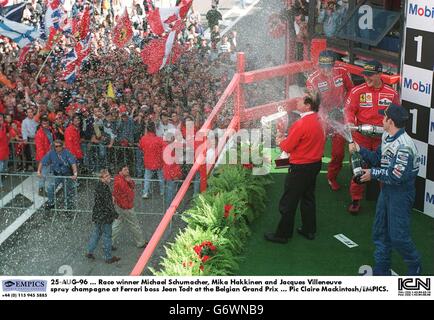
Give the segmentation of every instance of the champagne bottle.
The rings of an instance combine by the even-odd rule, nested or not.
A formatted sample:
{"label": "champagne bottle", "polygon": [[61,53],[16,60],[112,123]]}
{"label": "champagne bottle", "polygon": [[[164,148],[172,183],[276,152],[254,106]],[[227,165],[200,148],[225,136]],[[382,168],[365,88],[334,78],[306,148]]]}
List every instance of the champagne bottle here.
{"label": "champagne bottle", "polygon": [[368,136],[373,136],[382,135],[384,131],[384,128],[380,126],[378,126],[367,124],[363,124],[361,125],[351,125],[349,126],[351,130],[353,130],[357,131],[362,134]]}
{"label": "champagne bottle", "polygon": [[363,161],[361,156],[359,152],[357,151],[356,151],[352,153],[351,158],[351,163],[353,175],[353,181],[357,183],[357,184],[361,184],[364,183],[360,181],[361,176],[364,174],[362,166]]}

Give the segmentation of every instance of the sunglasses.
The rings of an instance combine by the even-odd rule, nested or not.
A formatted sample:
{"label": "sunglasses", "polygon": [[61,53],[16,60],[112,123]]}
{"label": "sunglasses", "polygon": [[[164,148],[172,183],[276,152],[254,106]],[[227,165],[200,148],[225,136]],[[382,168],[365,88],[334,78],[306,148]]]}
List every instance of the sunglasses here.
{"label": "sunglasses", "polygon": [[62,148],[64,146],[60,145],[55,145],[55,148]]}

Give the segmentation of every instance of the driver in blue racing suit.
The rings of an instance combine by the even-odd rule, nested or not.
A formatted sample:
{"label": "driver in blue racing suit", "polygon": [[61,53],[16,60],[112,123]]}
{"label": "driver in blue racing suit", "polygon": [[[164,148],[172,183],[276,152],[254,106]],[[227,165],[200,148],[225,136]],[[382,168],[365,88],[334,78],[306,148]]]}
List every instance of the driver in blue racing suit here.
{"label": "driver in blue racing suit", "polygon": [[379,180],[382,184],[381,192],[377,201],[376,212],[373,229],[373,240],[376,248],[374,254],[375,264],[372,274],[380,276],[391,275],[391,250],[395,248],[403,258],[408,267],[408,275],[413,276],[421,274],[421,258],[411,238],[410,229],[410,217],[415,197],[415,180],[418,173],[420,160],[417,150],[413,141],[405,131],[405,125],[408,115],[406,109],[392,103],[386,110],[380,110],[379,113],[384,114],[383,124],[385,131],[382,137],[382,142],[376,152],[368,150],[355,143],[349,145],[350,152],[360,151],[361,157],[371,165],[372,169],[365,169],[361,181],[366,182],[372,179]]}

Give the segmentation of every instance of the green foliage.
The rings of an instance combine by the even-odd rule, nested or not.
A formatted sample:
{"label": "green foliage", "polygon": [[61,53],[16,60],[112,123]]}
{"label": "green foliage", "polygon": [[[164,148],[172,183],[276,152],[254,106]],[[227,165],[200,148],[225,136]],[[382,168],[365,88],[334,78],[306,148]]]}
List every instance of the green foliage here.
{"label": "green foliage", "polygon": [[273,180],[268,176],[253,176],[251,170],[240,165],[222,165],[215,170],[213,176],[209,178],[207,191],[197,196],[191,208],[183,213],[182,219],[187,223],[187,227],[176,236],[175,241],[166,247],[166,256],[160,263],[161,271],[151,270],[155,275],[173,276],[221,275],[232,275],[238,268],[238,263],[245,243],[250,233],[249,224],[265,210],[266,195],[265,186]]}

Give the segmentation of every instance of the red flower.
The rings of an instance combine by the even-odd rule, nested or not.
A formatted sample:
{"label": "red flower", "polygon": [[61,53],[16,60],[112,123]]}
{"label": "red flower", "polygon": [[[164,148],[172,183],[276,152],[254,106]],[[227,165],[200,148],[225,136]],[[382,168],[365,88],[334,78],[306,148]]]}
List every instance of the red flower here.
{"label": "red flower", "polygon": [[196,254],[200,256],[201,255],[202,247],[203,246],[196,245],[195,247],[194,245],[194,250],[196,253]]}
{"label": "red flower", "polygon": [[216,251],[216,247],[213,245],[212,245],[208,247],[210,248],[209,249],[212,251]]}
{"label": "red flower", "polygon": [[234,207],[230,204],[226,204],[224,207],[225,212],[230,212],[233,208]]}
{"label": "red flower", "polygon": [[247,164],[243,164],[243,166],[245,169],[252,170],[253,168],[253,164],[249,163]]}
{"label": "red flower", "polygon": [[202,258],[202,262],[204,263],[211,257],[207,255],[206,255]]}
{"label": "red flower", "polygon": [[204,266],[202,265],[198,268],[202,271],[204,271]]}
{"label": "red flower", "polygon": [[185,260],[182,264],[184,268],[186,267],[186,263]]}

